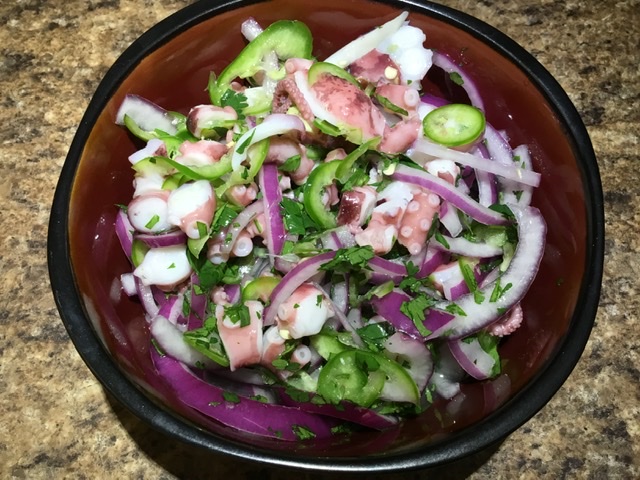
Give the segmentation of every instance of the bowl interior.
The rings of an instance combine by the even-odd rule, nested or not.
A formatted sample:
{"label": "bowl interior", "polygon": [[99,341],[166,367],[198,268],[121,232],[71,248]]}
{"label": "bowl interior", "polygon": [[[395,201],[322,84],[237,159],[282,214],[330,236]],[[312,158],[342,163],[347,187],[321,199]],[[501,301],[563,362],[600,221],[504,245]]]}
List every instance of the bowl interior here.
{"label": "bowl interior", "polygon": [[[118,68],[112,69],[94,98],[85,118],[88,122],[79,133],[67,162],[78,169],[68,179],[72,191],[68,208],[68,240],[73,273],[83,309],[104,346],[133,383],[157,402],[158,408],[173,412],[167,421],[174,433],[191,441],[232,452],[248,449],[251,456],[297,462],[306,457],[317,463],[367,456],[373,458],[419,455],[459,441],[469,432],[476,431],[476,440],[464,440],[470,451],[511,431],[529,418],[555,392],[564,378],[545,384],[540,374],[566,345],[567,332],[581,322],[587,336],[595,311],[578,319],[576,307],[584,292],[591,231],[588,221],[588,191],[585,181],[585,162],[594,162],[594,158],[579,158],[580,146],[572,137],[566,119],[534,79],[512,61],[512,56],[541,73],[546,82],[552,78],[515,44],[505,43],[507,51],[497,52],[491,44],[508,40],[476,20],[464,28],[461,22],[470,19],[441,7],[412,7],[410,22],[427,32],[426,46],[446,53],[463,65],[486,99],[488,121],[496,128],[508,130],[512,145],[529,144],[536,170],[542,173],[542,183],[532,199],[548,223],[547,247],[538,276],[524,302],[525,325],[505,340],[500,350],[506,362],[503,376],[497,381],[465,386],[465,401],[454,408],[441,405],[393,430],[382,433],[356,434],[354,441],[339,437],[332,441],[292,445],[241,434],[183,408],[154,372],[148,354],[149,336],[140,304],[120,292],[118,276],[131,269],[117,242],[113,226],[118,204],[127,204],[131,197],[133,175],[127,157],[142,145],[114,123],[115,112],[126,93],[139,94],[170,110],[186,113],[191,106],[209,102],[205,89],[210,71],[219,72],[243,47],[239,24],[251,15],[264,25],[283,18],[305,21],[315,35],[314,53],[321,59],[350,40],[398,14],[403,2],[376,3],[364,1],[326,0],[310,8],[297,0],[277,0],[235,8],[198,4],[184,11],[199,17],[197,22],[182,17],[166,21],[146,35],[147,43],[136,43]],[[525,390],[535,388],[541,404],[524,407],[518,401]],[[494,421],[493,437],[477,433]],[[585,343],[570,358],[574,365]],[[508,410],[509,421],[495,419]],[[87,361],[99,378],[100,367]],[[103,351],[95,361],[109,361]],[[127,395],[119,399],[132,407]],[[159,46],[146,52],[148,45]],[[552,81],[551,90],[559,89]]]}

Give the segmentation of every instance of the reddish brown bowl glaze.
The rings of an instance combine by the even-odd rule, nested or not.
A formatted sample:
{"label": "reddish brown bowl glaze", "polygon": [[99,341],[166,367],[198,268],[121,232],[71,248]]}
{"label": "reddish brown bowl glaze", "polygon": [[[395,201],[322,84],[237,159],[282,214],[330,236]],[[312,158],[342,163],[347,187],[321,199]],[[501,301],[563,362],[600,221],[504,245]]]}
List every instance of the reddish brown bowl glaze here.
{"label": "reddish brown bowl glaze", "polygon": [[[55,196],[49,232],[49,264],[53,290],[63,320],[81,356],[106,388],[140,417],[167,434],[210,449],[274,464],[329,470],[390,470],[434,465],[468,455],[499,440],[529,419],[551,398],[570,373],[581,354],[593,324],[599,296],[603,250],[603,204],[598,170],[588,135],[571,102],[549,73],[518,45],[490,26],[457,11],[424,2],[420,5],[403,1],[327,0],[315,3],[313,10],[298,0],[276,0],[269,2],[199,2],[158,24],[132,45],[105,76],[89,106],[70,149]],[[125,130],[114,124],[115,112],[126,93],[136,93],[172,110],[186,112],[191,105],[209,102],[205,88],[210,71],[219,72],[245,45],[239,32],[242,21],[253,15],[263,26],[282,18],[305,21],[315,35],[314,53],[321,59],[360,34],[394,17],[402,9],[411,10],[410,22],[426,31],[428,47],[450,54],[474,78],[485,99],[488,120],[498,129],[508,128],[513,145],[528,143],[536,170],[542,173],[542,183],[532,199],[548,223],[547,246],[538,277],[523,303],[526,323],[501,346],[508,382],[466,385],[466,399],[456,413],[442,404],[390,431],[362,433],[330,441],[292,445],[236,432],[182,406],[154,373],[148,353],[149,335],[140,304],[120,292],[119,276],[130,268],[114,233],[115,204],[127,204],[132,194],[132,172],[127,156],[140,147]]]}

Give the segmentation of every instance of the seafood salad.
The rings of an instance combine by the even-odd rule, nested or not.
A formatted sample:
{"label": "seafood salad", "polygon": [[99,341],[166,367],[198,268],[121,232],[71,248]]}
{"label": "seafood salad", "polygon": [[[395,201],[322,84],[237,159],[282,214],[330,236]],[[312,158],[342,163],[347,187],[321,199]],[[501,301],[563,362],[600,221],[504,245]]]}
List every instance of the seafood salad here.
{"label": "seafood salad", "polygon": [[[482,94],[462,68],[445,55],[428,48],[428,33],[410,24],[407,12],[359,37],[322,60],[314,56],[312,33],[302,21],[281,20],[264,27],[251,17],[241,25],[247,44],[222,71],[212,73],[207,86],[209,101],[179,114],[132,93],[124,97],[115,122],[129,130],[141,147],[130,155],[134,192],[118,209],[115,230],[132,269],[121,276],[122,289],[143,305],[153,347],[149,350],[156,370],[183,403],[214,420],[243,431],[288,441],[326,437],[359,428],[385,429],[427,410],[437,398],[454,399],[465,382],[493,380],[501,374],[500,341],[526,321],[520,303],[534,279],[544,250],[546,226],[538,210],[530,204],[533,190],[541,182],[526,145],[511,146],[506,124],[498,131],[485,116]],[[464,102],[436,96],[426,75],[435,69],[466,96]]]}

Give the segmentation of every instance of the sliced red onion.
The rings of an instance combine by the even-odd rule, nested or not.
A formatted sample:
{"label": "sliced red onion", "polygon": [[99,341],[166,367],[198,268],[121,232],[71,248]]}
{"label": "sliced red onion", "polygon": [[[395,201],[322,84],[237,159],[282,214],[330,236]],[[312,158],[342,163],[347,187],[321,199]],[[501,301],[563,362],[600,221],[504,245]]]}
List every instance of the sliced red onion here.
{"label": "sliced red onion", "polygon": [[512,161],[508,164],[504,164],[469,153],[463,152],[440,145],[429,141],[424,138],[418,138],[413,144],[411,149],[408,153],[411,159],[420,164],[434,157],[448,159],[453,161],[462,165],[468,166],[477,170],[482,170],[519,183],[536,187],[539,185],[541,177],[539,173],[529,170],[522,169]]}
{"label": "sliced red onion", "polygon": [[241,32],[245,38],[249,41],[254,40],[259,34],[263,32],[262,28],[257,21],[252,17],[250,17],[242,23],[241,28]]}
{"label": "sliced red onion", "polygon": [[457,209],[448,202],[445,201],[441,203],[440,210],[439,218],[441,223],[447,230],[452,237],[457,237],[463,230],[463,226],[458,215]]}
{"label": "sliced red onion", "polygon": [[259,173],[259,179],[260,189],[263,195],[264,210],[265,218],[265,235],[264,235],[269,253],[274,257],[281,254],[285,240],[286,234],[282,217],[280,204],[282,200],[282,193],[279,186],[278,173],[278,169],[276,163],[269,163],[263,165]]}
{"label": "sliced red onion", "polygon": [[154,298],[154,295],[151,286],[147,285],[144,285],[140,278],[135,277],[137,294],[139,299],[142,304],[145,311],[148,319],[155,317],[158,313],[159,307]]}
{"label": "sliced red onion", "polygon": [[480,243],[472,242],[463,237],[450,237],[442,234],[442,239],[447,246],[437,241],[429,242],[432,243],[434,248],[452,253],[469,257],[482,258],[489,258],[498,256],[503,254],[503,249],[488,243]]}
{"label": "sliced red onion", "polygon": [[339,320],[339,323],[345,331],[349,332],[355,344],[360,347],[364,347],[364,343],[353,325],[348,319],[341,307],[335,303],[329,295],[321,286],[314,282],[313,284],[316,288],[322,292],[324,296],[330,303],[332,307],[334,312],[334,316]]}
{"label": "sliced red onion", "polygon": [[433,372],[434,366],[430,351],[423,342],[397,331],[384,342],[385,354],[402,365],[406,365],[407,371],[418,387],[419,392],[423,392]]}
{"label": "sliced red onion", "polygon": [[356,245],[355,236],[350,230],[348,226],[344,225],[326,232],[320,238],[323,248],[335,250],[342,248],[348,248]]}
{"label": "sliced red onion", "polygon": [[[346,314],[348,309],[348,286],[346,281],[342,281],[334,285],[330,285],[331,291],[331,299],[336,307],[342,312]],[[324,287],[322,291],[325,291]]]}
{"label": "sliced red onion", "polygon": [[198,366],[213,367],[215,363],[189,346],[183,339],[183,332],[163,316],[158,315],[152,319],[150,326],[150,331],[152,336],[165,353],[175,360],[194,367]]}
{"label": "sliced red onion", "polygon": [[190,281],[191,286],[189,310],[189,315],[187,319],[187,329],[192,330],[203,327],[206,314],[206,308],[208,302],[206,292],[197,293],[199,284],[200,286],[200,281],[197,273],[192,273]]}
{"label": "sliced red onion", "polygon": [[264,325],[272,325],[275,319],[278,309],[283,302],[290,297],[297,288],[319,272],[322,265],[333,259],[336,254],[334,250],[304,260],[286,274],[272,292],[270,298],[271,303],[266,308],[264,316]]}
{"label": "sliced red onion", "polygon": [[155,234],[139,233],[135,235],[135,239],[142,241],[151,248],[159,248],[185,244],[187,240],[187,237],[182,230],[171,230],[171,231]]}
{"label": "sliced red onion", "polygon": [[249,223],[251,221],[264,210],[264,205],[262,201],[257,200],[245,208],[233,221],[230,225],[225,235],[223,236],[224,240],[220,250],[224,254],[228,254],[232,251],[240,232],[244,230]]}
{"label": "sliced red onion", "polygon": [[373,273],[369,280],[374,284],[380,284],[390,280],[397,284],[405,277],[407,276],[407,270],[404,265],[388,260],[378,256],[374,256],[368,263]]}
{"label": "sliced red onion", "polygon": [[546,232],[546,225],[540,213],[536,208],[528,207],[523,208],[513,205],[509,205],[517,221],[518,235],[519,240],[514,255],[507,269],[499,279],[502,288],[511,285],[494,303],[490,301],[496,283],[488,284],[478,290],[485,297],[481,303],[477,303],[473,294],[467,294],[456,301],[457,305],[466,315],[456,314],[451,321],[439,328],[434,330],[429,339],[437,338],[446,334],[449,339],[455,339],[467,336],[491,324],[522,299],[528,290],[537,272],[544,251]]}
{"label": "sliced red onion", "polygon": [[416,276],[418,278],[425,278],[436,270],[439,266],[443,265],[449,261],[449,255],[447,252],[434,248],[431,241],[428,243],[425,257]]}
{"label": "sliced red onion", "polygon": [[479,204],[469,196],[462,193],[453,186],[444,180],[429,173],[421,169],[414,168],[404,165],[398,165],[392,175],[394,179],[421,186],[440,196],[440,197],[479,222],[488,225],[502,225],[508,223],[508,220],[501,214],[497,212]]}
{"label": "sliced red onion", "polygon": [[352,325],[354,329],[358,329],[363,327],[364,325],[362,318],[362,311],[358,308],[353,308],[348,311],[347,318],[348,322]]}
{"label": "sliced red onion", "polygon": [[178,397],[184,404],[225,425],[248,433],[295,442],[301,441],[296,432],[299,428],[313,433],[315,439],[329,438],[332,434],[330,429],[338,423],[328,418],[315,415],[290,407],[265,403],[240,396],[229,398],[229,394],[223,389],[210,384],[199,378],[180,362],[168,356],[162,356],[152,347],[151,354],[153,362],[159,374],[175,392]]}
{"label": "sliced red onion", "polygon": [[160,154],[161,151],[166,156],[166,146],[163,140],[157,138],[153,138],[149,140],[144,148],[137,151],[128,157],[130,163],[134,165],[140,161],[150,157],[156,156]]}
{"label": "sliced red onion", "polygon": [[123,290],[126,295],[131,297],[132,296],[137,295],[136,282],[135,278],[133,274],[129,272],[123,273],[120,277],[120,282]]}
{"label": "sliced red onion", "polygon": [[[478,203],[487,207],[498,202],[497,185],[497,181],[494,174],[478,169],[475,171],[478,190]],[[482,143],[477,146],[475,153],[482,158],[491,158],[485,146]]]}
{"label": "sliced red onion", "polygon": [[373,410],[358,406],[350,402],[343,402],[338,406],[326,403],[319,403],[312,400],[314,395],[309,393],[309,401],[302,401],[294,400],[286,391],[282,391],[280,395],[280,399],[284,405],[297,408],[302,411],[308,412],[313,414],[337,418],[343,420],[377,430],[384,430],[396,426],[399,422],[398,418],[378,413]]}
{"label": "sliced red onion", "polygon": [[459,65],[447,56],[444,54],[433,51],[432,64],[437,66],[449,74],[454,73],[458,74],[463,82],[461,86],[466,92],[472,105],[484,111],[484,106],[481,95],[480,95],[477,87],[473,81]]}
{"label": "sliced red onion", "polygon": [[133,233],[135,230],[131,224],[125,211],[119,208],[115,222],[115,231],[125,255],[130,259],[132,254]]}
{"label": "sliced red onion", "polygon": [[429,383],[435,387],[436,393],[446,399],[451,399],[461,391],[459,382],[465,377],[465,373],[451,353],[448,343],[444,343],[438,348],[437,355],[438,360]]}
{"label": "sliced red onion", "polygon": [[247,157],[247,153],[250,146],[264,139],[293,131],[305,132],[305,127],[303,122],[298,116],[286,114],[277,114],[269,114],[262,123],[244,133],[236,142],[236,148],[232,156],[232,168],[234,171],[238,169],[242,163]]}
{"label": "sliced red onion", "polygon": [[403,12],[390,21],[357,38],[326,58],[325,62],[332,63],[341,67],[345,68],[349,65],[376,48],[381,42],[399,30],[408,16],[408,12]]}
{"label": "sliced red onion", "polygon": [[[411,300],[411,296],[400,290],[395,289],[381,298],[375,297],[371,300],[371,304],[375,312],[393,325],[395,329],[400,331],[414,338],[420,339],[424,341],[427,337],[422,335],[412,320],[399,310],[403,303]],[[427,312],[425,320],[423,323],[424,327],[431,332],[438,331],[450,322],[454,316],[446,312],[434,309],[432,309]]]}
{"label": "sliced red onion", "polygon": [[239,284],[232,284],[230,285],[225,285],[224,288],[225,292],[227,295],[229,303],[234,304],[240,301],[241,295],[241,288]]}
{"label": "sliced red onion", "polygon": [[184,330],[185,324],[178,325],[178,318],[181,316],[183,304],[183,298],[184,298],[182,294],[168,296],[167,300],[160,306],[159,311],[157,316],[163,317],[168,320],[171,324],[175,325],[182,330]]}
{"label": "sliced red onion", "polygon": [[452,262],[445,267],[432,272],[431,277],[436,285],[440,287],[445,298],[448,300],[452,301],[469,292],[469,289],[466,283],[458,262]]}
{"label": "sliced red onion", "polygon": [[123,100],[116,114],[115,124],[124,125],[124,119],[125,115],[131,118],[142,130],[150,132],[157,129],[172,135],[177,134],[177,128],[172,115],[163,108],[144,98],[134,94],[127,94]]}
{"label": "sliced red onion", "polygon": [[421,102],[433,107],[437,108],[441,107],[450,103],[450,102],[443,98],[426,93],[421,98]]}
{"label": "sliced red onion", "polygon": [[450,341],[449,346],[451,353],[465,371],[474,378],[478,380],[483,380],[489,378],[496,361],[486,352],[482,348],[476,337],[471,339],[459,339]]}
{"label": "sliced red onion", "polygon": [[[532,164],[531,155],[527,146],[525,145],[520,145],[513,150],[514,158],[517,158],[522,167],[527,170],[532,170]],[[520,194],[513,193],[517,204],[522,207],[530,206],[533,193],[533,188],[526,185],[520,185],[519,187]]]}
{"label": "sliced red onion", "polygon": [[[512,167],[519,164],[514,162],[514,154],[508,142],[501,133],[494,129],[491,125],[487,124],[485,131],[485,142],[486,148],[492,160],[501,165],[508,167]],[[502,203],[509,203],[518,204],[518,199],[515,192],[521,190],[523,186],[519,182],[506,178],[500,178],[499,181],[502,197]]]}

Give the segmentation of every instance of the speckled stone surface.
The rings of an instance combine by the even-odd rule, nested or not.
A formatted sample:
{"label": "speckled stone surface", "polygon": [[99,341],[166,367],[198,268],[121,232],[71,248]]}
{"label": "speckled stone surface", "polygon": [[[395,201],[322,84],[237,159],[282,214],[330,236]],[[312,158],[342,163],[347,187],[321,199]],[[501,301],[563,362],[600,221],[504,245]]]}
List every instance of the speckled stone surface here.
{"label": "speckled stone surface", "polygon": [[[272,469],[195,451],[153,432],[107,395],[76,353],[58,316],[48,282],[46,262],[46,235],[49,210],[58,176],[78,122],[100,78],[120,53],[148,27],[190,2],[183,0],[17,0],[0,2],[0,273],[0,478],[32,479],[71,478],[185,478],[320,479],[321,475]],[[457,0],[446,3],[495,25],[533,53],[559,79],[585,120],[599,160],[606,202],[606,261],[602,297],[595,328],[582,358],[566,384],[540,413],[494,449],[434,472],[413,472],[384,478],[586,478],[591,479],[640,478],[640,289],[640,164],[638,127],[640,123],[640,3],[636,0],[536,0]]]}

